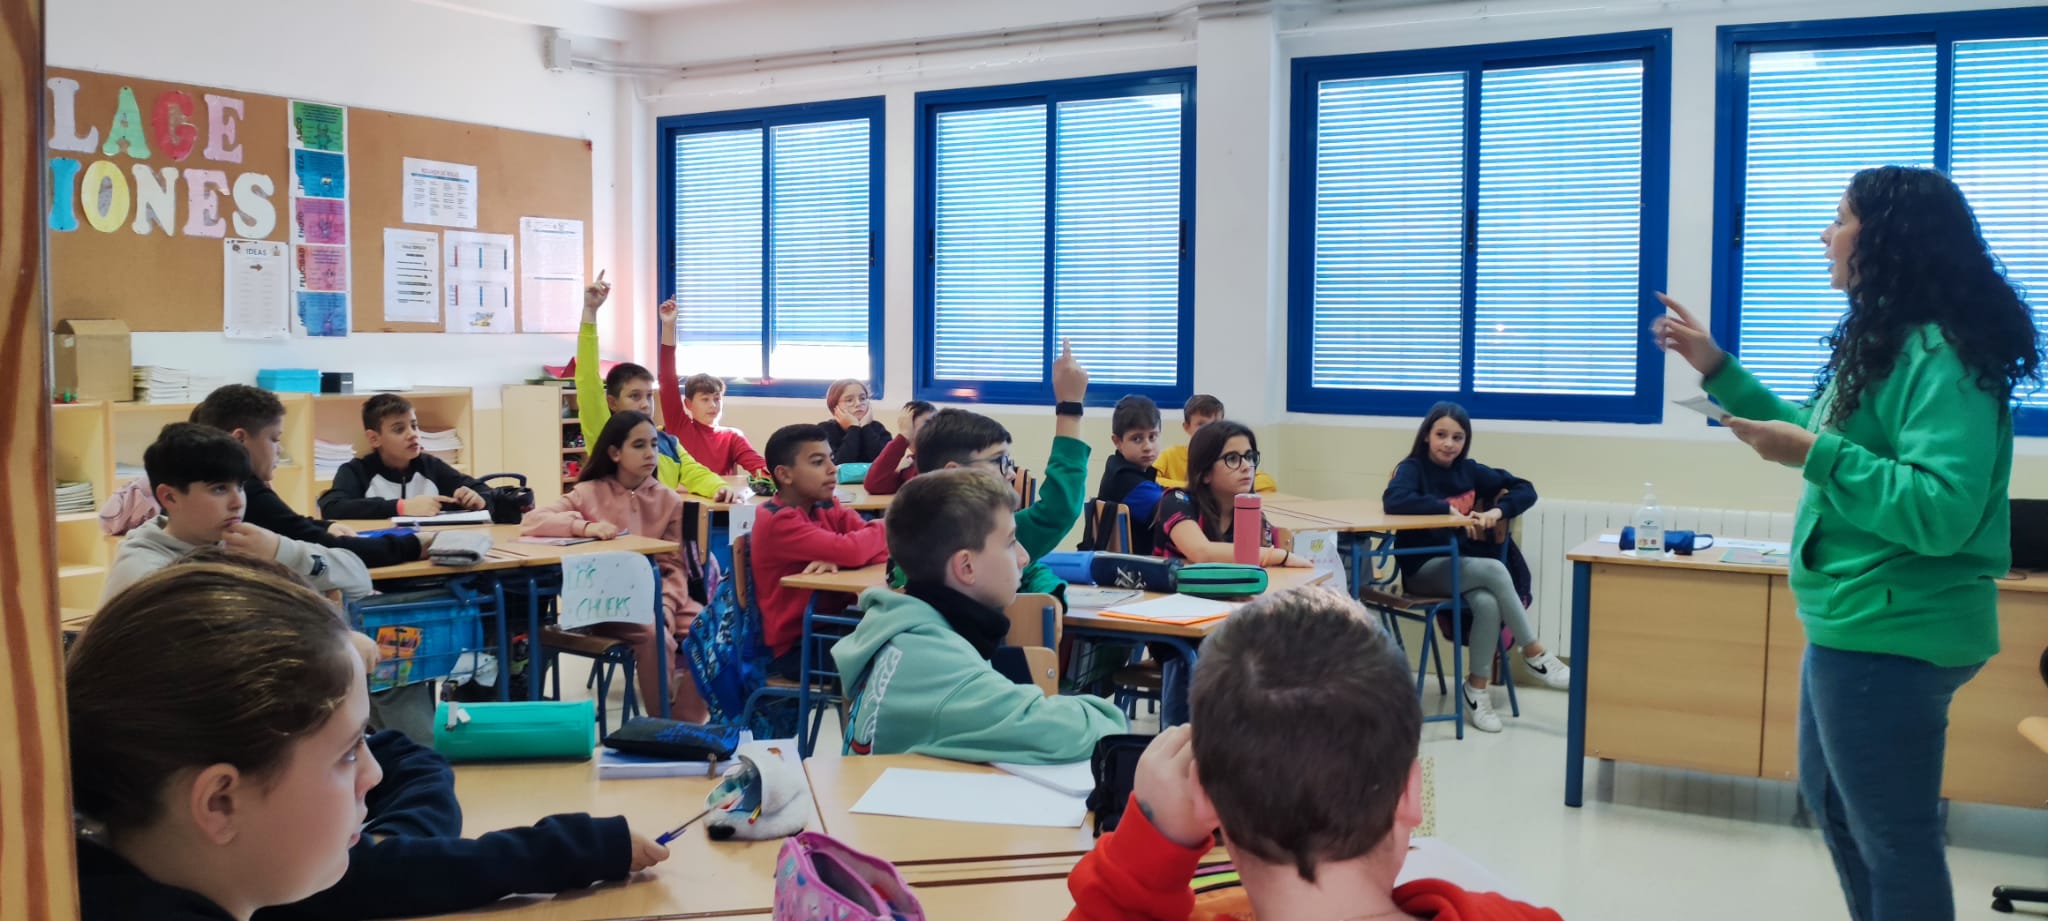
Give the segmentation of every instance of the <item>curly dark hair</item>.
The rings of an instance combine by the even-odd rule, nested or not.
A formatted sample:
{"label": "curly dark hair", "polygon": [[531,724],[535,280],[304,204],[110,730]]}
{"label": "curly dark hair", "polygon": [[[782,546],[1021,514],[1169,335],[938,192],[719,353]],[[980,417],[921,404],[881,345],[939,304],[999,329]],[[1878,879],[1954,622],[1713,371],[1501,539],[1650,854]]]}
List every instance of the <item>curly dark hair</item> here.
{"label": "curly dark hair", "polygon": [[1856,412],[1866,391],[1889,376],[1910,336],[1927,324],[1936,324],[1982,390],[2010,401],[2023,383],[2040,384],[2041,344],[2030,308],[1988,248],[1965,196],[1949,177],[1932,169],[1884,165],[1857,172],[1846,189],[1845,202],[1861,223],[1848,269],[1848,308],[1826,341],[1832,355],[1815,382],[1816,399],[1833,383],[1837,387],[1825,422],[1837,426]]}

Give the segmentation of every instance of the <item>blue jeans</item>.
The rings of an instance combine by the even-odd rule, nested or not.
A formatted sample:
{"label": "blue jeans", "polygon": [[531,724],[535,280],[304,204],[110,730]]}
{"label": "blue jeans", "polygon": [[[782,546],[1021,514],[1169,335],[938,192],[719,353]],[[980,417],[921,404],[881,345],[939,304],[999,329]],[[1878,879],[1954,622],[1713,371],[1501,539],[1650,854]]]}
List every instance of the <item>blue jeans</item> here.
{"label": "blue jeans", "polygon": [[1953,694],[1982,666],[1944,667],[1904,656],[1844,651],[1808,644],[1802,669],[1798,738],[1798,767],[1800,795],[1823,833],[1854,921],[1953,921],[1954,899],[1945,854],[1939,808],[1948,711]]}

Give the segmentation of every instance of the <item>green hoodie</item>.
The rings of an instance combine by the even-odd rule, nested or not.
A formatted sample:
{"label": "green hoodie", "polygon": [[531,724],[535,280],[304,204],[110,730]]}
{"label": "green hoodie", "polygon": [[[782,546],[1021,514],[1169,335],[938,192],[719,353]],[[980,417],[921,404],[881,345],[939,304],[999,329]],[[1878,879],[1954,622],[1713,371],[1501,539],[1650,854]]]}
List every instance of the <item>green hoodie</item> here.
{"label": "green hoodie", "polygon": [[867,754],[915,753],[968,762],[1069,763],[1089,759],[1099,738],[1126,731],[1125,720],[1115,706],[1102,698],[1083,696],[1047,696],[1035,686],[1016,684],[998,672],[925,601],[884,588],[871,588],[860,597],[864,616],[854,631],[831,648],[841,675],[853,677],[854,706],[846,734],[847,750]]}
{"label": "green hoodie", "polygon": [[2008,481],[2014,449],[2010,406],[1981,388],[1937,326],[1929,325],[1908,337],[1889,376],[1864,391],[1859,408],[1837,428],[1822,428],[1820,408],[1832,401],[1832,388],[1808,406],[1796,406],[1777,397],[1731,357],[1702,386],[1735,416],[1791,422],[1820,433],[1801,470],[1807,483],[1797,514],[1789,579],[1809,641],[1833,649],[1907,656],[1949,668],[1983,663],[1998,651],[1996,580],[2010,569]]}
{"label": "green hoodie", "polygon": [[[1066,583],[1040,560],[1057,549],[1079,520],[1087,497],[1087,469],[1090,453],[1089,444],[1077,438],[1055,436],[1034,503],[1015,514],[1017,537],[1032,562],[1022,573],[1020,594],[1050,594],[1059,598],[1063,609]],[[902,588],[905,577],[900,568],[891,567],[889,586]]]}

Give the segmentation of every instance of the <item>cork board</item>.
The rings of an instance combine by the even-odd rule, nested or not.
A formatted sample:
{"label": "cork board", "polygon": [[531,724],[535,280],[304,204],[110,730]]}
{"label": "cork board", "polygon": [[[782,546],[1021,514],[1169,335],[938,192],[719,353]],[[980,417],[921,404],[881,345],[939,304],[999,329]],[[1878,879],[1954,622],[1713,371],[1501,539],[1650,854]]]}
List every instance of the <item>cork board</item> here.
{"label": "cork board", "polygon": [[[221,331],[223,322],[223,236],[287,241],[291,178],[287,97],[52,67],[43,92],[47,163],[51,323],[72,318],[123,319],[133,331]],[[592,145],[585,140],[351,107],[347,109],[351,323],[352,332],[442,332],[444,323],[385,323],[383,316],[383,230],[388,226],[442,232],[452,228],[403,224],[403,160],[409,156],[477,167],[477,232],[518,235],[520,217],[563,218],[584,221],[584,265],[591,266]],[[209,183],[195,192],[194,170]],[[141,138],[147,156],[128,140]]]}

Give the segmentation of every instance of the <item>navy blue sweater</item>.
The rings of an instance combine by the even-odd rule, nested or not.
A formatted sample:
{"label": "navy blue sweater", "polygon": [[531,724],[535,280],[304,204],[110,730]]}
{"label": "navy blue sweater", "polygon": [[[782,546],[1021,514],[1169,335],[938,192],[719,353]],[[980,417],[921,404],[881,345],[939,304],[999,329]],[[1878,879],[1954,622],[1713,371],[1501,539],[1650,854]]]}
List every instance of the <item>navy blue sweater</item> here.
{"label": "navy blue sweater", "polygon": [[234,916],[198,893],[157,882],[125,859],[96,841],[81,837],[77,843],[81,921],[130,921],[137,918],[155,921],[234,921]]}
{"label": "navy blue sweater", "polygon": [[[1509,520],[1521,515],[1538,501],[1534,485],[1502,469],[1489,467],[1466,457],[1445,468],[1428,459],[1411,457],[1401,462],[1382,496],[1385,512],[1398,515],[1439,515],[1454,512],[1471,513],[1475,508],[1498,507]],[[1396,548],[1447,547],[1454,540],[1460,541],[1461,554],[1489,556],[1498,553],[1498,547],[1485,547],[1467,539],[1456,528],[1397,532]],[[1440,552],[1398,556],[1396,560],[1404,577],[1410,577],[1426,560],[1448,555],[1447,549]]]}
{"label": "navy blue sweater", "polygon": [[337,885],[300,902],[259,911],[255,921],[314,921],[402,917],[448,913],[484,906],[512,894],[561,892],[628,877],[632,845],[626,819],[575,814],[550,816],[532,826],[491,832],[474,839],[461,838],[462,812],[455,795],[453,771],[444,757],[392,730],[372,735],[369,747],[385,776],[366,796],[369,818],[360,841],[351,851],[349,869]]}

